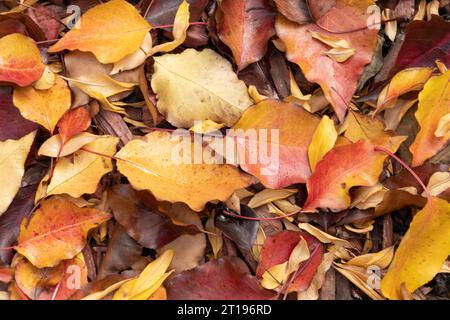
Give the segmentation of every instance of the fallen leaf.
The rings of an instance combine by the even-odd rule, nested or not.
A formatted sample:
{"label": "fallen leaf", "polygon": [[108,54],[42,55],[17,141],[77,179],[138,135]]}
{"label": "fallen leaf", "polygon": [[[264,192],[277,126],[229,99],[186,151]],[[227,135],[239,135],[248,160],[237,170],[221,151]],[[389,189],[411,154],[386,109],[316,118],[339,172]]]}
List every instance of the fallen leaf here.
{"label": "fallen leaf", "polygon": [[[118,170],[128,178],[134,189],[141,190],[150,190],[157,199],[173,202],[183,202],[196,211],[201,211],[207,202],[213,200],[225,201],[237,189],[246,187],[253,183],[253,178],[240,172],[237,168],[227,164],[216,164],[213,156],[209,153],[205,152],[200,162],[196,164],[196,156],[190,151],[199,148],[198,141],[193,140],[189,134],[179,137],[183,142],[170,136],[167,132],[155,132],[145,135],[145,138],[131,141],[116,154]],[[221,179],[221,188],[214,188],[216,179]],[[184,151],[180,149],[183,145],[188,147]],[[188,153],[181,156],[180,152]]]}
{"label": "fallen leaf", "polygon": [[325,154],[333,148],[338,136],[335,128],[334,123],[329,117],[325,115],[321,120],[314,133],[310,144],[308,148],[308,155],[311,171],[314,172],[317,163],[322,159]]}
{"label": "fallen leaf", "polygon": [[[427,185],[427,188],[429,192],[432,196],[438,196],[449,188],[450,188],[450,172],[435,172],[430,178]],[[425,195],[424,193],[421,195]]]}
{"label": "fallen leaf", "polygon": [[450,23],[445,21],[441,16],[434,15],[430,21],[414,21],[408,24],[406,30],[405,39],[399,52],[396,61],[395,66],[390,73],[392,75],[406,68],[419,67],[434,67],[436,59],[449,66],[450,61],[449,49],[450,37]]}
{"label": "fallen leaf", "polygon": [[380,112],[385,109],[388,109],[394,107],[397,101],[397,98],[406,93],[412,91],[420,91],[423,87],[432,74],[432,68],[409,68],[401,71],[395,75],[387,86],[383,89],[378,98],[377,105],[374,113]]}
{"label": "fallen leaf", "polygon": [[123,226],[129,235],[141,245],[148,248],[158,249],[174,240],[182,234],[195,234],[199,232],[195,226],[191,225],[176,225],[167,217],[160,213],[153,212],[144,205],[136,195],[132,188],[128,185],[117,185],[108,191],[108,198],[112,211],[117,222]]}
{"label": "fallen leaf", "polygon": [[230,63],[213,51],[209,49],[198,51],[191,49],[187,49],[179,54],[167,54],[155,58],[154,73],[152,77],[151,86],[157,97],[157,108],[173,126],[189,128],[194,125],[195,121],[210,120],[232,126],[252,103],[244,83],[240,81],[232,70]]}
{"label": "fallen leaf", "polygon": [[28,134],[33,131],[35,131],[38,127],[36,124],[22,117],[18,109],[14,107],[12,100],[12,94],[8,93],[0,93],[0,141],[4,141],[9,139],[16,140]]}
{"label": "fallen leaf", "polygon": [[58,156],[63,157],[71,154],[75,152],[84,146],[102,137],[102,136],[95,135],[87,132],[83,132],[74,136],[63,145],[62,140],[60,134],[54,135],[45,141],[41,146],[38,151],[38,155],[52,157],[56,157]]}
{"label": "fallen leaf", "polygon": [[254,195],[250,200],[247,205],[251,208],[256,208],[268,203],[278,200],[284,199],[289,197],[294,194],[297,193],[297,189],[265,189],[260,192]]}
{"label": "fallen leaf", "polygon": [[218,33],[219,37],[231,50],[239,70],[242,70],[250,64],[260,60],[266,52],[269,39],[274,35],[274,19],[275,15],[270,6],[268,0],[222,0],[219,5],[219,10],[217,14],[218,20]]}
{"label": "fallen leaf", "polygon": [[[372,0],[367,0],[356,2],[345,0],[336,0],[326,13],[311,24],[299,25],[281,17],[277,18],[275,26],[277,34],[286,45],[286,55],[288,60],[299,65],[304,73],[308,81],[318,83],[322,88],[325,95],[332,105],[340,121],[343,121],[349,103],[356,89],[358,80],[363,72],[364,66],[371,61],[377,42],[377,27],[366,29],[368,18],[368,7],[375,4]],[[327,36],[334,36],[325,30],[336,32],[358,29],[362,29],[351,33],[343,33],[338,36],[352,45],[356,53],[343,63],[338,62],[321,53],[327,48],[320,42],[312,38],[310,31],[318,32]],[[313,3],[313,7],[319,7],[322,5]],[[309,3],[311,11],[311,3]]]}
{"label": "fallen leaf", "polygon": [[136,279],[132,279],[121,286],[115,293],[113,299],[116,300],[146,300],[161,286],[165,279],[169,276],[171,272],[166,272],[167,268],[168,268],[173,257],[173,251],[168,250],[147,266]]}
{"label": "fallen leaf", "polygon": [[105,135],[87,144],[82,148],[89,151],[80,150],[73,153],[73,159],[66,157],[60,158],[54,169],[53,175],[46,191],[46,195],[67,194],[73,197],[79,197],[86,193],[94,193],[102,176],[111,171],[113,167],[111,159],[102,155],[111,156],[116,152],[116,146],[118,142],[118,138]]}
{"label": "fallen leaf", "polygon": [[439,76],[432,77],[425,85],[423,90],[419,95],[419,100],[418,109],[415,114],[415,116],[420,126],[420,130],[410,148],[410,150],[413,155],[412,165],[415,167],[423,164],[428,159],[437,153],[447,142],[450,137],[450,131],[443,137],[436,137],[434,134],[439,123],[440,118],[444,116],[450,112],[450,88],[449,83],[450,75],[450,71],[447,72]]}
{"label": "fallen leaf", "polygon": [[[256,176],[267,188],[278,189],[297,183],[303,183],[311,175],[309,164],[307,150],[319,121],[316,117],[299,107],[291,103],[286,103],[269,99],[261,102],[247,110],[233,128],[233,137],[237,140],[240,165],[243,170]],[[252,159],[256,154],[260,159]]]}
{"label": "fallen leaf", "polygon": [[[227,210],[227,208],[223,209],[219,207],[216,211],[215,220],[215,226],[221,230],[228,238],[235,242],[237,246],[245,250],[250,251],[254,243],[259,227],[259,221],[254,221],[241,219],[237,219],[232,217],[227,217],[226,214],[223,214],[223,210]],[[257,218],[257,216],[252,209],[245,205],[241,204],[240,209],[240,215],[247,217]]]}
{"label": "fallen leaf", "polygon": [[90,126],[91,120],[90,114],[88,110],[82,106],[78,108],[69,110],[62,116],[57,125],[60,138],[63,145],[74,136],[86,130]]}
{"label": "fallen leaf", "polygon": [[263,289],[256,278],[250,273],[246,264],[240,258],[229,256],[219,259],[210,261],[192,270],[186,271],[172,277],[168,282],[166,286],[169,300],[266,300],[274,298],[274,293]]}
{"label": "fallen leaf", "polygon": [[301,239],[302,238],[306,241],[310,255],[308,259],[300,263],[289,286],[289,292],[296,291],[301,291],[307,289],[310,285],[316,271],[322,260],[323,252],[323,246],[318,240],[307,233],[302,231],[300,232],[285,230],[266,238],[261,252],[260,261],[256,273],[257,277],[262,277],[265,272],[275,265],[278,265],[289,261],[291,255]]}
{"label": "fallen leaf", "polygon": [[40,208],[36,210],[32,218],[28,221],[25,219],[22,223],[21,229],[15,249],[24,256],[35,266],[39,268],[50,267],[56,266],[63,260],[72,258],[78,254],[85,245],[88,231],[101,223],[110,219],[111,215],[96,209],[88,208],[80,208],[70,202],[62,200],[50,198],[42,201]]}
{"label": "fallen leaf", "polygon": [[45,67],[42,62],[39,50],[33,40],[19,33],[14,33],[2,37],[0,40],[0,82],[7,82],[15,84],[22,87],[28,86],[41,77]]}
{"label": "fallen leaf", "polygon": [[[359,140],[361,141],[348,145],[338,146],[333,149],[318,163],[315,171],[307,183],[308,193],[308,197],[303,209],[304,212],[313,212],[318,208],[327,208],[335,212],[343,210],[349,207],[351,200],[348,192],[351,187],[358,186],[370,186],[374,185],[378,182],[378,178],[383,168],[387,155],[375,150],[376,145],[367,140]],[[395,137],[390,140],[390,148],[394,153],[403,141],[405,137]]]}
{"label": "fallen leaf", "polygon": [[82,15],[79,22],[81,27],[71,29],[67,34],[54,45],[49,48],[49,52],[53,53],[67,49],[72,51],[77,50],[85,52],[92,52],[101,63],[112,63],[117,62],[138,49],[143,41],[146,34],[150,31],[151,27],[142,17],[136,9],[130,4],[123,0],[114,0],[95,6]]}
{"label": "fallen leaf", "polygon": [[357,256],[347,262],[347,264],[358,266],[365,268],[368,268],[375,265],[383,269],[387,268],[391,262],[394,256],[394,247],[392,246],[375,253],[371,253]]}
{"label": "fallen leaf", "polygon": [[186,33],[189,26],[189,20],[190,16],[189,9],[189,3],[183,0],[178,9],[173,23],[173,30],[172,32],[174,40],[169,42],[162,43],[150,49],[147,55],[148,56],[154,55],[155,53],[162,52],[168,52],[172,51],[179,46],[185,41],[186,37]]}
{"label": "fallen leaf", "polygon": [[13,200],[20,187],[22,178],[25,172],[24,168],[25,162],[36,135],[36,130],[17,140],[7,140],[0,143],[0,170],[3,174],[3,182],[0,188],[1,195],[0,200],[0,215],[6,211]]}
{"label": "fallen leaf", "polygon": [[276,7],[280,13],[290,20],[299,24],[303,24],[311,22],[312,20],[306,1],[290,0],[275,0]]}
{"label": "fallen leaf", "polygon": [[50,89],[44,90],[38,90],[31,86],[22,88],[18,87],[14,88],[13,101],[14,105],[19,109],[23,117],[39,124],[52,133],[63,114],[70,108],[71,102],[71,93],[65,81],[58,76],[56,76],[55,84]]}
{"label": "fallen leaf", "polygon": [[409,292],[413,292],[419,287],[430,281],[439,271],[443,263],[447,258],[450,253],[450,225],[450,204],[445,200],[434,197],[432,197],[421,211],[415,215],[407,232],[403,238],[397,250],[387,273],[383,278],[381,282],[381,288],[383,295],[390,299],[401,299],[400,286],[403,282]]}

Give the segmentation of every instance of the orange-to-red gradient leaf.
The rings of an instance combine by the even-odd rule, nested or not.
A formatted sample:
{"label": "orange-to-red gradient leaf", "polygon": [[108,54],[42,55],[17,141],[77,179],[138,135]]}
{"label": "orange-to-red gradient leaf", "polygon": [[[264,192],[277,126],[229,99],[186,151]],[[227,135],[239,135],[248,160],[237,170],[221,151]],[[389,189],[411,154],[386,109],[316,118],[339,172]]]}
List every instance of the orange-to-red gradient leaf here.
{"label": "orange-to-red gradient leaf", "polygon": [[62,116],[57,125],[59,134],[63,145],[65,143],[74,136],[82,132],[87,129],[90,125],[91,121],[90,113],[87,109],[83,107],[78,108],[69,110]]}
{"label": "orange-to-red gradient leaf", "polygon": [[[370,16],[369,7],[375,3],[371,0],[352,1],[348,0],[336,0],[334,5],[314,23],[302,25],[297,24],[281,16],[277,18],[275,26],[277,34],[286,46],[286,55],[288,60],[299,65],[308,80],[319,84],[322,88],[325,95],[332,105],[341,122],[344,118],[347,107],[356,89],[358,81],[366,64],[370,63],[377,43],[378,26],[367,27]],[[331,47],[312,37],[312,31],[324,36],[346,40],[356,52],[344,62],[338,62],[325,54]],[[321,9],[316,7],[322,5],[309,1],[310,9]]]}
{"label": "orange-to-red gradient leaf", "polygon": [[14,33],[0,38],[0,82],[12,83],[22,87],[30,85],[41,77],[45,67],[43,63],[38,49],[34,41],[26,36],[18,33]]}
{"label": "orange-to-red gradient leaf", "polygon": [[18,240],[18,245],[14,247],[18,252],[25,256],[33,265],[39,268],[52,267],[60,263],[62,260],[71,259],[81,251],[85,245],[88,231],[111,218],[111,214],[92,208],[79,208],[70,201],[57,198],[51,198],[41,203],[41,207],[37,210],[29,221],[23,220]]}
{"label": "orange-to-red gradient leaf", "polygon": [[384,141],[378,144],[367,140],[361,140],[355,143],[338,146],[328,152],[322,160],[317,165],[313,174],[307,183],[308,197],[303,209],[306,212],[313,212],[318,208],[327,208],[335,212],[343,210],[349,207],[351,200],[348,193],[350,188],[356,186],[371,186],[376,184],[383,167],[387,155],[374,149],[377,144],[386,147],[394,153],[406,137],[392,137],[389,144]]}
{"label": "orange-to-red gradient leaf", "polygon": [[[277,189],[285,187],[295,183],[304,183],[311,173],[308,156],[308,148],[311,142],[314,132],[320,120],[295,104],[267,99],[249,108],[232,129],[243,129],[244,139],[237,139],[241,169],[255,176],[268,188]],[[252,154],[258,154],[258,161],[252,161]],[[235,131],[238,138],[240,133]],[[272,150],[279,152],[272,154]],[[275,140],[278,135],[278,141]]]}

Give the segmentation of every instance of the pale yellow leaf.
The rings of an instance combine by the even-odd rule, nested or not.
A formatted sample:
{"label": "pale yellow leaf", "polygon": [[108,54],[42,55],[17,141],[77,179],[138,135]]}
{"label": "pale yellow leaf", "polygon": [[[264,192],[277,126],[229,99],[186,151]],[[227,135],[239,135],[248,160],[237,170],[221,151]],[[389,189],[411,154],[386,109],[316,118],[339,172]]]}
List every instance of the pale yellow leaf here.
{"label": "pale yellow leaf", "polygon": [[36,130],[17,140],[8,140],[0,142],[0,170],[2,177],[2,182],[0,186],[0,215],[6,211],[20,187],[22,178],[24,174],[24,164],[36,134]]}
{"label": "pale yellow leaf", "polygon": [[[61,150],[60,156],[63,157],[71,154],[78,150],[85,145],[92,142],[101,137],[87,132],[83,132],[68,140],[64,145]],[[61,147],[61,139],[59,133],[51,137],[44,142],[41,146],[38,151],[38,155],[43,156],[53,157],[57,157],[59,151]]]}

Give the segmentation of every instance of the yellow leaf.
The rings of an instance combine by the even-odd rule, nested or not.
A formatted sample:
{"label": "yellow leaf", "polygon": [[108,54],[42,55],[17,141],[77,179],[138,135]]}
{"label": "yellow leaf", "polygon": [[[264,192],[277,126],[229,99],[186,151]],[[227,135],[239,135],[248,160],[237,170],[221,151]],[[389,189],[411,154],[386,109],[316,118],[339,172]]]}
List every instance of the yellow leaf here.
{"label": "yellow leaf", "polygon": [[19,109],[23,117],[31,121],[38,123],[52,133],[55,128],[57,123],[62,116],[71,106],[71,98],[70,91],[65,81],[58,76],[57,75],[55,83],[50,89],[44,90],[38,90],[31,86],[22,88],[18,87],[14,88],[13,99],[14,105]]}
{"label": "yellow leaf", "polygon": [[189,7],[189,3],[185,0],[183,0],[178,9],[175,18],[173,25],[173,30],[172,32],[174,40],[170,42],[163,43],[156,46],[151,49],[147,56],[153,55],[159,52],[169,52],[175,49],[185,41],[186,37],[186,33],[189,26],[189,20],[190,16]]}
{"label": "yellow leaf", "polygon": [[214,257],[217,258],[218,254],[222,248],[223,244],[222,231],[216,227],[215,228],[214,219],[214,215],[210,216],[212,217],[209,217],[205,225],[205,229],[209,232],[207,236],[212,248]]}
{"label": "yellow leaf", "polygon": [[396,74],[392,79],[388,85],[383,89],[378,98],[377,104],[376,108],[375,113],[381,112],[382,110],[394,107],[396,103],[398,97],[408,92],[413,91],[421,90],[426,82],[431,77],[433,69],[431,68],[410,68],[401,71]]}
{"label": "yellow leaf", "polygon": [[36,134],[36,131],[35,131],[17,140],[8,140],[0,142],[0,171],[2,174],[2,182],[0,186],[0,215],[6,211],[20,187],[22,178],[24,174],[24,164]]}
{"label": "yellow leaf", "polygon": [[33,87],[38,90],[46,90],[51,88],[55,83],[56,79],[56,74],[51,71],[49,66],[45,66],[45,68],[41,76],[37,81],[33,83]]}
{"label": "yellow leaf", "polygon": [[309,248],[307,243],[303,237],[302,236],[299,242],[294,248],[291,253],[288,262],[287,269],[286,274],[287,272],[287,277],[297,270],[299,267],[300,263],[304,262],[310,258],[310,253]]}
{"label": "yellow leaf", "polygon": [[360,289],[372,299],[375,300],[384,300],[384,298],[374,289],[370,287],[368,279],[369,275],[364,268],[358,267],[356,266],[339,264],[335,263],[335,269]]}
{"label": "yellow leaf", "polygon": [[445,136],[448,135],[448,134],[450,130],[450,113],[449,113],[445,115],[439,120],[437,128],[434,134],[435,134],[436,137],[440,138]]}
{"label": "yellow leaf", "polygon": [[114,295],[113,300],[145,300],[158,290],[159,288],[170,273],[166,271],[172,261],[173,255],[173,250],[167,250],[145,268],[138,277],[127,282],[118,289]]}
{"label": "yellow leaf", "polygon": [[116,74],[120,72],[133,69],[139,66],[145,62],[146,58],[152,47],[152,38],[150,33],[147,33],[144,38],[142,43],[138,50],[127,56],[122,59],[114,64],[113,68],[110,73],[112,75]]}
{"label": "yellow leaf", "polygon": [[[432,196],[437,196],[443,192],[450,188],[450,172],[435,172],[430,178],[427,185],[427,188],[429,192]],[[426,197],[426,195],[425,191],[421,194]]]}
{"label": "yellow leaf", "polygon": [[265,189],[253,196],[248,203],[249,208],[256,208],[268,203],[278,200],[287,198],[292,195],[298,192],[298,190],[294,189]]}
{"label": "yellow leaf", "polygon": [[387,268],[391,262],[394,255],[394,247],[392,246],[378,252],[362,255],[355,257],[346,263],[348,264],[362,267],[367,268],[373,265],[376,265],[383,269]]}
{"label": "yellow leaf", "polygon": [[187,49],[179,54],[167,54],[155,58],[154,68],[155,72],[152,77],[151,85],[158,98],[157,108],[171,124],[177,127],[191,128],[195,121],[212,120],[230,127],[237,121],[245,110],[253,103],[249,96],[244,82],[238,79],[229,62],[217,53],[209,49],[198,51],[191,49]]}
{"label": "yellow leaf", "polygon": [[197,123],[192,127],[188,130],[195,132],[195,133],[204,134],[212,133],[219,130],[225,126],[223,124],[219,124],[211,120],[204,120]]}
{"label": "yellow leaf", "polygon": [[[73,157],[61,158],[56,165],[54,171],[53,176],[47,188],[46,195],[63,194],[68,194],[74,197],[79,197],[86,193],[95,193],[98,183],[103,175],[111,171],[113,167],[111,159],[106,157],[91,153],[83,150],[80,150],[74,153]],[[119,138],[105,135],[84,146],[85,149],[108,156],[112,156],[115,152]]]}
{"label": "yellow leaf", "polygon": [[95,6],[82,15],[79,27],[73,28],[66,34],[55,44],[49,48],[49,52],[57,52],[65,49],[92,52],[101,63],[113,63],[118,61],[139,49],[146,34],[150,31],[151,27],[135,8],[134,6],[123,0],[114,0]]}
{"label": "yellow leaf", "polygon": [[74,94],[74,107],[86,104],[90,101],[89,97],[99,100],[103,107],[111,111],[125,113],[123,109],[112,104],[107,98],[125,92],[131,92],[138,82],[138,74],[131,71],[109,76],[112,69],[112,65],[106,65],[99,63],[92,54],[78,51],[65,55],[64,60],[68,76],[68,80]]}
{"label": "yellow leaf", "polygon": [[100,300],[112,292],[116,290],[126,283],[132,280],[130,279],[126,279],[116,283],[101,291],[90,294],[81,299],[82,300]]}
{"label": "yellow leaf", "polygon": [[436,136],[435,133],[440,123],[441,118],[450,113],[450,70],[441,75],[432,77],[425,85],[419,96],[419,103],[415,116],[420,127],[420,131],[418,132],[414,141],[410,146],[410,150],[413,155],[412,166],[418,166],[422,164],[428,159],[435,155],[440,149],[444,147],[450,138],[450,131],[446,131],[445,135],[441,137]]}
{"label": "yellow leaf", "polygon": [[68,140],[61,148],[61,138],[59,134],[54,135],[45,141],[41,146],[38,151],[38,155],[43,156],[53,157],[57,157],[59,150],[61,149],[60,155],[62,157],[69,155],[73,153],[78,150],[85,145],[92,142],[101,137],[87,132],[82,132]]}
{"label": "yellow leaf", "polygon": [[446,201],[440,198],[432,197],[423,209],[415,215],[410,225],[409,229],[403,238],[397,250],[387,273],[381,283],[381,289],[384,296],[390,299],[401,299],[400,288],[401,284],[405,283],[406,288],[410,293],[430,281],[439,271],[442,265],[450,253],[450,204]]}
{"label": "yellow leaf", "polygon": [[348,241],[343,239],[337,238],[315,227],[308,223],[299,223],[298,226],[301,229],[307,232],[315,237],[320,241],[323,243],[332,243],[338,246],[341,246],[351,248],[352,246]]}
{"label": "yellow leaf", "polygon": [[263,275],[262,276],[261,285],[265,288],[271,290],[275,289],[283,284],[284,281],[286,277],[287,267],[288,261],[285,262],[280,264],[278,264],[274,265],[265,271]]}
{"label": "yellow leaf", "polygon": [[334,123],[329,117],[325,115],[322,118],[313,135],[312,140],[310,144],[308,149],[308,153],[309,161],[312,172],[313,172],[317,163],[322,159],[325,154],[333,148],[337,139],[337,133],[335,128]]}
{"label": "yellow leaf", "polygon": [[[214,156],[203,148],[203,157],[199,159],[192,150],[202,150],[201,143],[192,139],[190,135],[180,136],[181,140],[171,137],[170,133],[154,131],[142,138],[131,141],[127,144],[116,154],[118,170],[127,177],[133,187],[138,190],[150,190],[157,199],[173,202],[184,202],[192,209],[200,212],[208,201],[216,200],[225,201],[232,195],[235,190],[246,187],[254,182],[254,178],[239,171],[236,167],[226,164],[216,164]],[[216,187],[217,178],[221,181],[220,188]]]}

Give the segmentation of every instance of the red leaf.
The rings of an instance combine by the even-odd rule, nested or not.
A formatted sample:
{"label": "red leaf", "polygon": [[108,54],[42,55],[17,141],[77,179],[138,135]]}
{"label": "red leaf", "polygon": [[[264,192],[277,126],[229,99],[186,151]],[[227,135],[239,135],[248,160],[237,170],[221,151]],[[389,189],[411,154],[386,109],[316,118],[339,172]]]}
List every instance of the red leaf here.
{"label": "red leaf", "polygon": [[71,109],[66,112],[59,121],[57,125],[59,134],[60,134],[62,143],[65,143],[74,136],[80,133],[89,128],[91,121],[90,113],[85,107],[80,107],[75,109]]}
{"label": "red leaf", "polygon": [[450,63],[450,22],[446,22],[442,17],[433,15],[431,21],[414,21],[408,24],[406,30],[405,39],[398,55],[395,67],[391,70],[390,74],[393,75],[406,68],[417,67],[435,67],[435,61],[439,59],[444,64],[448,66]]}
{"label": "red leaf", "polygon": [[269,237],[265,241],[261,252],[260,261],[256,273],[258,277],[262,277],[262,276],[266,270],[275,265],[288,261],[291,253],[300,240],[301,235],[307,243],[311,255],[309,259],[301,263],[297,272],[297,275],[290,285],[289,290],[297,291],[301,291],[308,288],[322,260],[323,252],[323,246],[317,239],[305,232],[298,232],[285,230]]}
{"label": "red leaf", "polygon": [[250,274],[247,266],[242,260],[236,257],[230,256],[216,260],[213,260],[196,268],[179,274],[170,279],[166,286],[168,295],[168,299],[173,300],[266,300],[274,298],[275,294],[262,288],[256,278]]}
{"label": "red leaf", "polygon": [[259,60],[263,57],[267,49],[268,40],[274,33],[274,14],[271,9],[267,0],[222,0],[219,6],[220,9],[218,17],[219,28],[218,32],[220,38],[231,50],[239,70],[242,70],[250,64]]}

